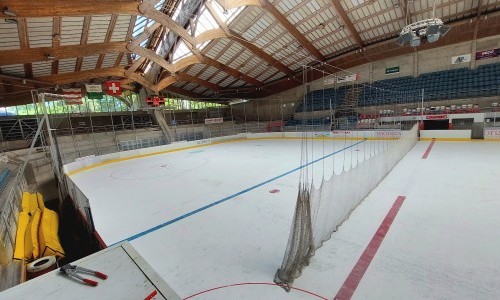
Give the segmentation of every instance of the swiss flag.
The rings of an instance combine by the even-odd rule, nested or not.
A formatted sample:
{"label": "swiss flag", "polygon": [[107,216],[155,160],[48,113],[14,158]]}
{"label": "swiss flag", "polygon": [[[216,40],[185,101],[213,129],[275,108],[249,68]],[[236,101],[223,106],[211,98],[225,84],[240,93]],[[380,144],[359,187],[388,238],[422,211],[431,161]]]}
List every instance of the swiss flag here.
{"label": "swiss flag", "polygon": [[106,93],[113,96],[120,96],[122,93],[121,86],[119,81],[108,81],[104,83],[106,84]]}

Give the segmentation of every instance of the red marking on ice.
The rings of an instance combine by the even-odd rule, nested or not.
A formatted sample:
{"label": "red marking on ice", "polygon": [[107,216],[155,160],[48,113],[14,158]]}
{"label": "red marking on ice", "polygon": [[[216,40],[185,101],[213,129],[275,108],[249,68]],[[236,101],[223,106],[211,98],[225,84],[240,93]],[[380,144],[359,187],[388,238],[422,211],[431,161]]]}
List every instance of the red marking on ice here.
{"label": "red marking on ice", "polygon": [[94,232],[94,236],[95,236],[101,248],[102,249],[106,249],[107,247],[106,243],[104,242],[102,238],[96,230]]}
{"label": "red marking on ice", "polygon": [[157,291],[155,290],[144,299],[146,300],[150,300],[154,298],[157,294]]}
{"label": "red marking on ice", "polygon": [[[230,284],[212,288],[192,295],[184,298],[182,299],[185,300],[190,299],[197,296],[217,290],[226,288],[244,286],[250,285],[259,286],[257,285],[272,286],[279,287],[280,289],[283,288],[279,285],[275,283],[259,282],[248,282],[246,283],[242,283]],[[328,298],[324,297],[312,292],[299,288],[294,287],[290,287],[292,291],[293,290],[299,291],[304,293],[315,297],[316,298],[324,300],[328,300]]]}
{"label": "red marking on ice", "polygon": [[281,191],[278,189],[273,189],[268,192],[270,193],[278,193]]}
{"label": "red marking on ice", "polygon": [[406,197],[404,196],[398,196],[396,200],[384,219],[368,245],[342,286],[338,292],[334,299],[338,300],[351,299],[351,298],[358,286],[366,271],[380,246]]}
{"label": "red marking on ice", "polygon": [[425,152],[422,157],[422,159],[427,159],[428,156],[435,142],[435,138],[434,140],[433,138],[430,144]]}

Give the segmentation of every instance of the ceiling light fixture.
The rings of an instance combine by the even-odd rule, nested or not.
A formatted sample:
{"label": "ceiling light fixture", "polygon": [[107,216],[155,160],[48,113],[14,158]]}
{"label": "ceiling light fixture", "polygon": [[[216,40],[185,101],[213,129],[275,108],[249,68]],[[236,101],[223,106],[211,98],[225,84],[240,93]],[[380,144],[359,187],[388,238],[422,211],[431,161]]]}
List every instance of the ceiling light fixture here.
{"label": "ceiling light fixture", "polygon": [[[437,41],[441,37],[446,35],[450,29],[450,27],[445,25],[441,19],[435,17],[435,11],[436,3],[434,0],[432,18],[412,23],[405,26],[402,30],[396,42],[401,46],[402,46],[408,43],[413,47],[417,47],[422,43],[427,41],[431,43]],[[407,14],[409,13],[407,10]]]}

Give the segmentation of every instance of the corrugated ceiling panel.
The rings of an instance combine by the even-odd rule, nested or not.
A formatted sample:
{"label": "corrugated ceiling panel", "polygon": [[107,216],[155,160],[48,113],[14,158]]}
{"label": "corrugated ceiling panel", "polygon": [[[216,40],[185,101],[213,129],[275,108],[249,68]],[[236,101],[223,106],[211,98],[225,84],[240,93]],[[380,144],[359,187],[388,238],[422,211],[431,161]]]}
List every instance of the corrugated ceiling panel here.
{"label": "corrugated ceiling panel", "polygon": [[228,43],[229,41],[224,39],[220,39],[216,41],[214,41],[212,48],[205,54],[208,56],[212,58],[216,58],[220,55],[219,54],[225,47]]}
{"label": "corrugated ceiling panel", "polygon": [[238,55],[228,66],[232,68],[238,69],[247,59],[253,55],[252,53],[251,53],[247,50],[245,50],[245,51]]}
{"label": "corrugated ceiling panel", "polygon": [[81,36],[83,27],[84,17],[62,17],[61,22],[61,39],[60,44],[64,46],[65,45],[76,45],[80,44]]}
{"label": "corrugated ceiling panel", "polygon": [[248,75],[255,78],[256,76],[268,68],[268,65],[266,64],[260,64],[254,69],[249,72]]}
{"label": "corrugated ceiling panel", "polygon": [[75,70],[75,69],[77,58],[69,58],[67,59],[61,59],[59,60],[58,73],[67,73],[74,72]]}
{"label": "corrugated ceiling panel", "polygon": [[199,78],[205,80],[206,80],[216,72],[218,71],[218,69],[211,66],[205,70],[201,75],[198,75]]}
{"label": "corrugated ceiling panel", "polygon": [[281,72],[277,74],[267,80],[269,82],[271,82],[279,79],[284,77],[285,75],[285,74]]}
{"label": "corrugated ceiling panel", "polygon": [[284,0],[286,1],[282,1],[275,7],[283,14],[285,14],[292,9],[302,4],[304,2],[301,0]]}
{"label": "corrugated ceiling panel", "polygon": [[212,83],[216,84],[228,75],[224,72],[218,72],[213,78],[209,80]]}
{"label": "corrugated ceiling panel", "polygon": [[239,71],[246,74],[246,73],[257,65],[260,64],[266,64],[261,60],[259,59],[255,56],[243,66],[241,66]]}
{"label": "corrugated ceiling panel", "polygon": [[183,87],[183,89],[191,91],[197,87],[198,86],[194,83],[188,83],[187,85]]}
{"label": "corrugated ceiling panel", "polygon": [[263,82],[266,79],[276,72],[277,71],[273,68],[271,68],[267,70],[262,74],[256,78],[258,80]]}
{"label": "corrugated ceiling panel", "polygon": [[2,74],[16,76],[25,77],[24,66],[23,64],[16,64],[14,65],[7,65],[1,66]]}
{"label": "corrugated ceiling panel", "polygon": [[88,70],[95,69],[99,55],[95,55],[91,56],[87,56],[83,58],[82,66],[81,70]]}
{"label": "corrugated ceiling panel", "polygon": [[111,17],[111,15],[94,15],[91,19],[89,32],[87,44],[95,43],[103,43],[108,30]]}
{"label": "corrugated ceiling panel", "polygon": [[232,29],[239,33],[245,32],[247,28],[255,23],[255,21],[263,12],[262,8],[257,7],[253,6],[248,6],[238,18],[238,22],[233,22]]}
{"label": "corrugated ceiling panel", "polygon": [[118,15],[115,27],[112,35],[110,41],[113,42],[121,41],[125,41],[127,32],[131,21],[131,15]]}
{"label": "corrugated ceiling panel", "polygon": [[203,64],[195,64],[197,65],[192,65],[188,72],[186,73],[192,76],[195,76],[207,65]]}
{"label": "corrugated ceiling panel", "polygon": [[5,50],[18,49],[21,47],[20,46],[17,23],[15,24],[10,23],[0,22],[0,50]]}
{"label": "corrugated ceiling panel", "polygon": [[246,85],[246,82],[240,79],[241,80],[236,81],[235,83],[231,84],[231,87],[242,87]]}
{"label": "corrugated ceiling panel", "polygon": [[239,44],[235,43],[231,43],[231,46],[227,49],[222,54],[217,60],[224,64],[226,64],[234,59],[234,58],[237,54],[242,48]]}
{"label": "corrugated ceiling panel", "polygon": [[218,84],[223,87],[227,87],[228,85],[236,80],[237,79],[231,76],[230,76],[224,80],[220,83]]}
{"label": "corrugated ceiling panel", "polygon": [[116,60],[119,54],[118,52],[115,52],[111,53],[107,53],[104,58],[102,65],[102,68],[113,67],[116,62]]}
{"label": "corrugated ceiling panel", "polygon": [[180,87],[186,83],[186,82],[183,81],[180,81],[173,83],[172,86],[180,88]]}
{"label": "corrugated ceiling panel", "polygon": [[195,89],[194,90],[195,93],[199,93],[200,95],[204,90],[205,92],[206,88],[202,86],[200,86]]}
{"label": "corrugated ceiling panel", "polygon": [[32,63],[33,75],[33,77],[37,77],[51,75],[52,63],[51,61],[43,61],[41,62],[36,62]]}
{"label": "corrugated ceiling panel", "polygon": [[261,18],[257,18],[259,13],[255,13],[252,26],[249,27],[242,35],[244,38],[250,41],[254,40],[256,38],[273,24],[274,20],[269,14],[261,14]]}
{"label": "corrugated ceiling panel", "polygon": [[120,63],[120,66],[124,66],[129,65],[128,59],[128,55],[126,54],[124,55],[123,56],[123,57]]}
{"label": "corrugated ceiling panel", "polygon": [[52,47],[52,36],[53,18],[27,18],[27,24],[29,43],[30,48],[45,47]]}

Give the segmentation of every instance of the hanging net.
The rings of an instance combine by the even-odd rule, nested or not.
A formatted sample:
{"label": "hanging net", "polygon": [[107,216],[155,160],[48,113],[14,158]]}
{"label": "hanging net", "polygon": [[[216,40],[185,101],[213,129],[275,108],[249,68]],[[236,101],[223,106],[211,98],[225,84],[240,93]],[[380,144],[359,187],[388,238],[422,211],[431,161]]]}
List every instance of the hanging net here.
{"label": "hanging net", "polygon": [[[416,124],[408,131],[377,131],[377,133],[390,135],[394,134],[397,138],[385,139],[381,142],[368,141],[374,137],[375,131],[366,130],[356,127],[343,131],[345,135],[343,151],[344,158],[340,172],[335,172],[336,167],[326,170],[323,164],[322,180],[317,180],[318,166],[315,171],[313,162],[320,161],[311,156],[319,150],[311,147],[318,147],[318,143],[311,142],[309,136],[318,136],[318,133],[304,133],[302,139],[301,162],[304,167],[301,171],[298,194],[296,202],[295,212],[285,253],[281,266],[276,273],[274,281],[282,286],[288,291],[294,280],[300,276],[303,268],[308,265],[316,250],[322,246],[360,203],[382,180],[409,151],[414,146],[418,139],[418,128]],[[322,105],[322,107],[338,107],[331,115],[332,121],[332,130],[336,126],[350,126],[350,116],[357,118],[360,114],[360,110],[356,105],[361,93],[366,91],[366,87],[350,86],[344,85],[335,92],[346,90],[343,102],[334,103],[335,95],[331,96],[329,102]],[[314,101],[314,93],[306,89],[306,95],[304,99],[304,107],[315,107],[306,103],[311,95]],[[322,136],[331,136],[335,131],[320,134]],[[321,99],[326,99],[324,91]],[[335,125],[333,121],[342,120]]]}

